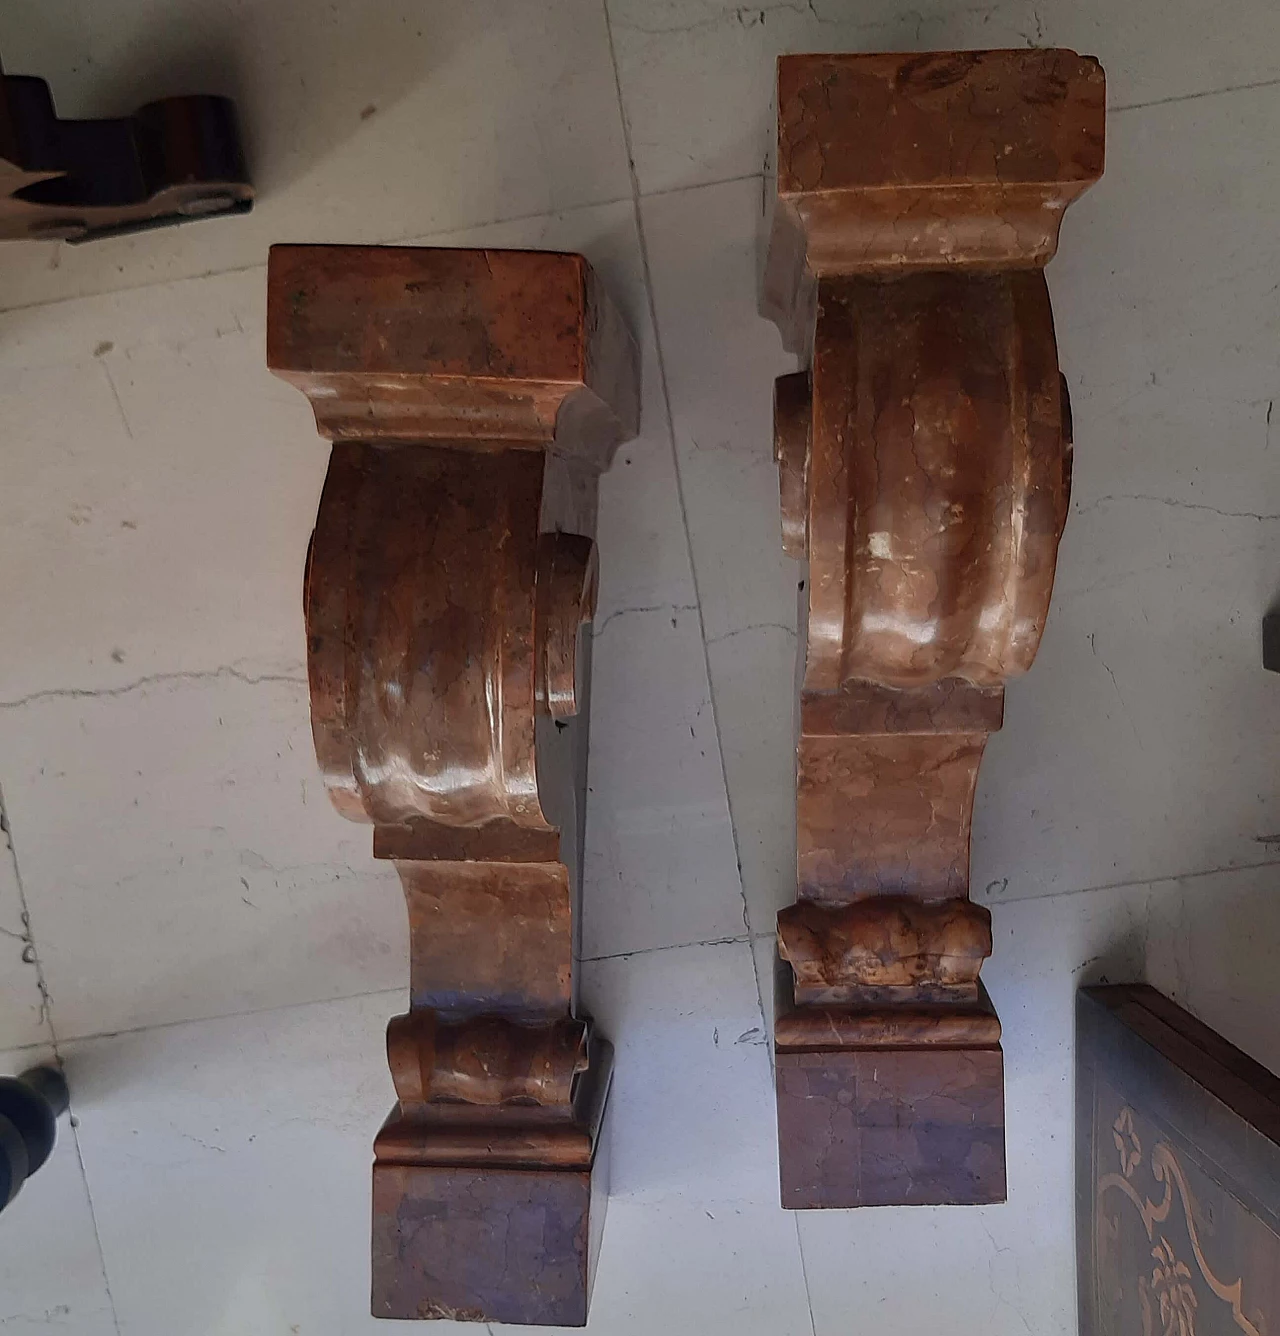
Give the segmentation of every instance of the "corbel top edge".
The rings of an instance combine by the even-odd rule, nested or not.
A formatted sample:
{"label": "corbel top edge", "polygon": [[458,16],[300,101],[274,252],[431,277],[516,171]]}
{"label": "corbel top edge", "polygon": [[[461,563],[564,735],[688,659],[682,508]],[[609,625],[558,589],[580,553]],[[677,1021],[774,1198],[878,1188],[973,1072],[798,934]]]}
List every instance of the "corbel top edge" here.
{"label": "corbel top edge", "polygon": [[636,370],[634,341],[584,256],[552,251],[408,246],[276,244],[269,249],[268,268],[267,364],[270,370],[297,385],[331,379],[367,381],[371,386],[390,381],[506,382],[508,388],[587,387],[609,401]]}
{"label": "corbel top edge", "polygon": [[788,198],[834,191],[943,187],[958,189],[1062,184],[1073,195],[1102,176],[1104,164],[1106,85],[1099,61],[1062,48],[899,53],[805,54],[780,56],[777,68],[777,190]]}

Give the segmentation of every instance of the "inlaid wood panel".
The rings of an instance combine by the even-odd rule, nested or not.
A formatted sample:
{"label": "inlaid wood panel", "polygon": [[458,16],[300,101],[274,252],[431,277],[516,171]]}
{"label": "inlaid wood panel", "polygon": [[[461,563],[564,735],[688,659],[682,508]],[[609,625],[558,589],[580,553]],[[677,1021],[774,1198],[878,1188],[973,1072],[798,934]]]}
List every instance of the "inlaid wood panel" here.
{"label": "inlaid wood panel", "polygon": [[1280,1080],[1161,994],[1144,984],[1086,988],[1077,997],[1077,1251],[1081,1336],[1267,1336],[1280,1320]]}

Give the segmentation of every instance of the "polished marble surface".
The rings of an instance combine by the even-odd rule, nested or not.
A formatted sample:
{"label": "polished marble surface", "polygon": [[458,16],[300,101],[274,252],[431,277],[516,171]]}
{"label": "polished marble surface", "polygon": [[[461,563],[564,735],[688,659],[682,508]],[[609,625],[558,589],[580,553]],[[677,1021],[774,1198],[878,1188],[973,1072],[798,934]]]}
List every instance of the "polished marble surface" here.
{"label": "polished marble surface", "polygon": [[[261,197],[254,215],[75,248],[32,242],[0,247],[0,378],[6,428],[0,464],[0,739],[0,1040],[10,1072],[57,1048],[69,1071],[77,1126],[0,1222],[0,1329],[136,1336],[339,1336],[375,1329],[367,1315],[368,1146],[392,1098],[381,1029],[402,1004],[407,937],[396,879],[369,857],[367,833],[330,812],[311,757],[302,651],[300,568],[326,462],[305,402],[264,370],[265,247],[272,241],[403,241],[584,250],[605,279],[643,347],[645,419],[602,483],[584,935],[583,997],[618,1046],[612,1198],[590,1331],[819,1336],[914,1333],[940,1323],[997,1336],[1074,1333],[1071,992],[1078,983],[1143,975],[1275,1069],[1280,682],[1260,669],[1259,620],[1276,593],[1280,514],[1277,241],[1280,17],[1262,0],[901,6],[662,0],[303,5],[296,0],[55,0],[0,16],[5,69],[48,77],[64,114],[109,114],[196,83],[238,97]],[[1075,494],[1043,648],[988,749],[976,802],[973,887],[995,915],[995,954],[983,972],[1004,1021],[1010,1199],[1004,1207],[788,1214],[778,1209],[768,1028],[772,914],[792,897],[794,629],[803,570],[780,551],[770,420],[771,379],[793,365],[754,307],[774,57],[779,51],[1034,44],[1070,44],[1101,59],[1111,79],[1107,177],[1072,209],[1049,279],[1075,412]]]}

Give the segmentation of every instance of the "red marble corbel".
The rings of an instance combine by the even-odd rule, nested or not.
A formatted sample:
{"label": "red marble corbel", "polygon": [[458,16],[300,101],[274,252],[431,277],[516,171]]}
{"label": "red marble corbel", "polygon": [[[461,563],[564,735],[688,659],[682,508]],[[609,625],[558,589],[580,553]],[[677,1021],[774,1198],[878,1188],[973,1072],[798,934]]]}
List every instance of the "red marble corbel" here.
{"label": "red marble corbel", "polygon": [[335,442],[307,563],[304,592],[314,741],[330,795],[342,815],[373,824],[373,856],[394,860],[404,886],[411,926],[410,1011],[389,1024],[386,1047],[399,1102],[374,1142],[372,1313],[383,1318],[448,1317],[514,1323],[583,1325],[608,1186],[600,1139],[613,1050],[576,1008],[575,965],[585,791],[589,631],[596,595],[595,517],[598,475],[638,425],[637,350],[583,258],[569,254],[386,247],[274,246],[269,261],[268,365],[310,398],[320,433]]}
{"label": "red marble corbel", "polygon": [[779,59],[777,197],[761,306],[809,368],[777,381],[775,428],[786,552],[809,561],[798,755],[798,900],[778,916],[780,967],[775,1041],[782,1203],[794,1208],[993,1202],[1006,1196],[1000,1024],[978,975],[991,946],[990,912],[968,900],[970,823],[979,763],[989,734],[1002,725],[1004,680],[1030,668],[1045,622],[1070,488],[1071,430],[1043,267],[1055,252],[1063,210],[1103,172],[1105,80],[1097,61],[1063,50],[787,56]]}

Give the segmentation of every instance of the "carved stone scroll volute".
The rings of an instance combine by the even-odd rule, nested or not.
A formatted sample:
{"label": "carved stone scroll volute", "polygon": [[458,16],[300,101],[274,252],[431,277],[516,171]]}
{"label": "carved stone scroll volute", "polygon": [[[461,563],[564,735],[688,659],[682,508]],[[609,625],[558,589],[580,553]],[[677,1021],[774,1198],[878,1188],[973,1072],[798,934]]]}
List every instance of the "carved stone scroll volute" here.
{"label": "carved stone scroll volute", "polygon": [[762,306],[808,369],[777,381],[775,424],[785,551],[809,562],[798,756],[798,903],[779,914],[779,993],[775,1034],[782,1200],[790,1208],[986,1202],[1004,1199],[1003,1070],[999,1022],[977,976],[991,948],[990,913],[968,901],[970,824],[977,772],[988,735],[1002,724],[1004,680],[1030,668],[1045,623],[1070,486],[1070,419],[1042,266],[1054,255],[1063,209],[1102,173],[1106,84],[1098,62],[1061,49],[894,55],[788,56],[779,59],[777,194]]}
{"label": "carved stone scroll volute", "polygon": [[598,474],[638,424],[636,348],[581,256],[544,253],[385,247],[275,246],[269,260],[268,365],[306,393],[333,451],[306,567],[305,600],[314,743],[329,793],[341,815],[373,824],[373,856],[394,860],[405,889],[411,928],[410,1011],[390,1022],[386,1047],[399,1102],[374,1143],[372,1302],[374,1316],[582,1325],[608,1186],[598,1150],[613,1051],[577,1012],[574,971],[584,809],[589,632],[596,591],[595,517]]}

